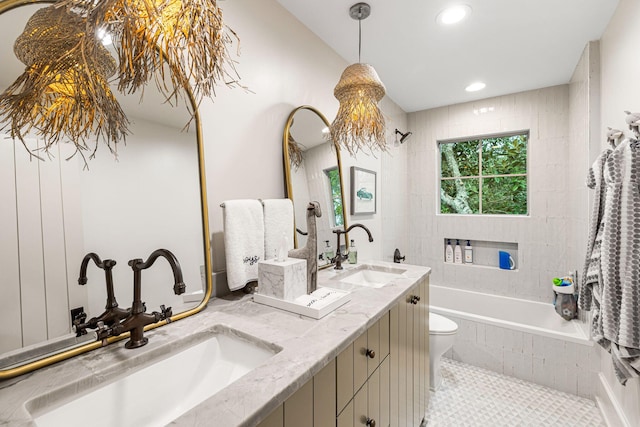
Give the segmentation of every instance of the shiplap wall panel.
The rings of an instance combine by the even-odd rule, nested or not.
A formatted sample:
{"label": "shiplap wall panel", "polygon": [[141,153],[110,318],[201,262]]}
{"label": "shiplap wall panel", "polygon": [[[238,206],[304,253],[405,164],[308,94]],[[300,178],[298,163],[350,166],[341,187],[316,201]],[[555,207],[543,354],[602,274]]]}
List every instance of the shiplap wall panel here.
{"label": "shiplap wall panel", "polygon": [[0,142],[0,194],[2,198],[0,205],[0,288],[2,294],[0,301],[0,353],[16,349],[22,347],[20,295],[20,280],[18,262],[18,244],[15,181],[14,152],[14,145],[12,141],[3,138]]}
{"label": "shiplap wall panel", "polygon": [[46,289],[47,339],[55,338],[71,331],[68,294],[64,228],[60,162],[63,161],[57,152],[55,157],[39,163],[42,224],[42,234],[44,269]]}
{"label": "shiplap wall panel", "polygon": [[[87,286],[80,286],[77,282],[81,261],[85,254],[80,185],[79,187],[80,173],[83,163],[79,154],[73,155],[75,151],[72,144],[59,145],[61,161],[60,165],[62,192],[66,255],[65,263],[67,272],[69,285],[68,289],[69,309],[83,307],[88,311],[87,300],[88,302]],[[89,317],[98,315],[100,313],[90,313]]]}
{"label": "shiplap wall panel", "polygon": [[15,154],[16,162],[16,182],[19,250],[20,280],[22,296],[21,303],[23,326],[23,345],[31,345],[47,339],[44,265],[43,264],[42,221],[40,210],[39,160],[30,159],[29,153],[20,147],[16,146]]}

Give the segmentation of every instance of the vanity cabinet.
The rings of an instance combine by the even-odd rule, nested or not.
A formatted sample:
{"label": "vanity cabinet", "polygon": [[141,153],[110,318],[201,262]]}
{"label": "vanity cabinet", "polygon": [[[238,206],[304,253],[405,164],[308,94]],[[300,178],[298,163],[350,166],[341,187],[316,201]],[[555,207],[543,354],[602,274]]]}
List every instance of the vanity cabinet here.
{"label": "vanity cabinet", "polygon": [[429,342],[428,307],[428,279],[424,279],[405,296],[404,300],[395,305],[390,312],[390,364],[391,426],[410,427],[419,425],[425,413],[429,397],[429,369],[428,346]]}
{"label": "vanity cabinet", "polygon": [[333,360],[260,423],[258,427],[326,427],[330,426],[345,427],[386,427],[390,426],[412,427],[420,425],[425,413],[429,397],[428,320],[428,278],[426,277],[408,292],[403,298],[364,333],[356,339]]}
{"label": "vanity cabinet", "polygon": [[258,425],[260,427],[283,427],[318,426],[322,427],[335,425],[336,401],[336,360],[334,359],[309,381],[308,381]]}

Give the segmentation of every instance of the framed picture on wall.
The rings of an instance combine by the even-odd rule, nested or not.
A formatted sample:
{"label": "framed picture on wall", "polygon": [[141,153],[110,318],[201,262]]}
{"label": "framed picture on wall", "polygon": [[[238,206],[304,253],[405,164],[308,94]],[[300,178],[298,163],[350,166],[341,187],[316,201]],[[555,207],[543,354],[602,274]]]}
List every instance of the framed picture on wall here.
{"label": "framed picture on wall", "polygon": [[351,175],[351,215],[364,214],[372,214],[376,213],[377,194],[376,193],[376,172],[353,166],[350,169]]}

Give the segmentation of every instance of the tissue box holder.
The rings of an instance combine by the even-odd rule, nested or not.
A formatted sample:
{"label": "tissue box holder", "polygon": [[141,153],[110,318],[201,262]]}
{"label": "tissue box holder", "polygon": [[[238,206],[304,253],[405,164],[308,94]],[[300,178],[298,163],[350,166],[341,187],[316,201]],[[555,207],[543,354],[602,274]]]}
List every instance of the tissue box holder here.
{"label": "tissue box holder", "polygon": [[280,262],[273,260],[259,261],[258,266],[258,291],[260,294],[289,301],[307,293],[307,275],[306,260],[291,258],[287,258],[287,260]]}

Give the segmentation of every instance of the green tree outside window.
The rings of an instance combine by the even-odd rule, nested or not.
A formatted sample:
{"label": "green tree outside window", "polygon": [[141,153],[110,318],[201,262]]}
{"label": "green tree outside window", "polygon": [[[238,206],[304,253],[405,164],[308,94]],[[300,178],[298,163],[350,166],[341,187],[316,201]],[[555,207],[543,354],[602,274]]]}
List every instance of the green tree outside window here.
{"label": "green tree outside window", "polygon": [[340,175],[337,167],[325,170],[325,172],[329,179],[330,188],[331,192],[331,197],[333,208],[333,218],[334,222],[333,226],[340,227],[344,225],[344,217],[343,212],[342,197]]}
{"label": "green tree outside window", "polygon": [[481,137],[465,141],[439,143],[441,165],[440,190],[441,199],[440,212],[447,214],[495,214],[524,215],[528,214],[527,187],[527,152],[528,132],[501,136]]}

